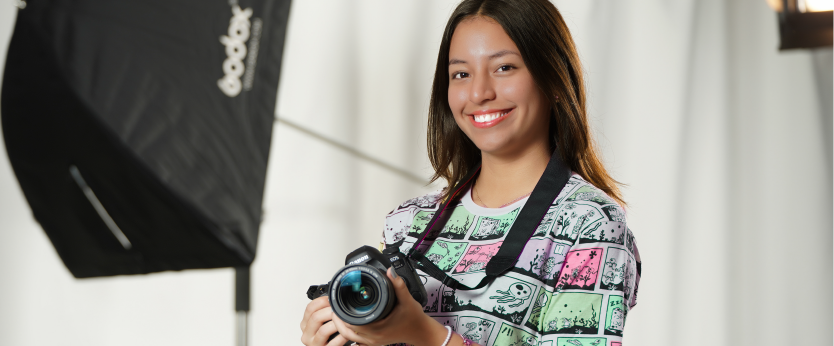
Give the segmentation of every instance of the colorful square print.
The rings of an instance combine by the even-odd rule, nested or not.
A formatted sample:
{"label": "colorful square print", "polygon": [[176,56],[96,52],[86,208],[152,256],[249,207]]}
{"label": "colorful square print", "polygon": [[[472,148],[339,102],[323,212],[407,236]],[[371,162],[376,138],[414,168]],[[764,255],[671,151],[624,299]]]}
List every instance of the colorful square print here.
{"label": "colorful square print", "polygon": [[578,238],[583,230],[587,232],[588,228],[593,226],[601,217],[595,208],[590,208],[584,205],[581,211],[576,204],[572,203],[565,206],[564,210],[560,213],[552,232],[552,235],[557,239],[564,240],[572,242]]}
{"label": "colorful square print", "polygon": [[495,346],[527,346],[538,345],[538,338],[533,334],[503,322],[499,332],[494,343]]}
{"label": "colorful square print", "polygon": [[565,263],[561,270],[560,276],[556,285],[556,290],[572,289],[593,290],[596,283],[599,272],[600,263],[603,253],[603,248],[590,248],[570,251],[565,258]]}
{"label": "colorful square print", "polygon": [[463,242],[458,243],[456,242],[451,242],[438,239],[438,240],[434,242],[427,252],[425,253],[425,257],[430,261],[439,267],[442,271],[447,271],[454,266],[465,252],[467,243]]}
{"label": "colorful square print", "polygon": [[590,335],[599,334],[600,312],[603,294],[581,293],[567,293],[563,292],[553,295],[548,303],[544,316],[539,324],[542,328],[538,330],[545,334],[588,334]]}
{"label": "colorful square print", "polygon": [[605,334],[610,335],[623,336],[623,329],[627,312],[625,305],[623,303],[623,297],[611,295],[608,299],[607,308],[607,313],[605,327]]}
{"label": "colorful square print", "polygon": [[471,245],[466,253],[455,268],[453,272],[454,274],[465,273],[469,273],[483,271],[488,262],[498,251],[502,243],[501,241],[492,244],[476,245]]}
{"label": "colorful square print", "polygon": [[476,216],[472,214],[463,206],[457,206],[451,213],[451,215],[445,223],[443,228],[438,237],[442,237],[450,239],[463,239],[473,224]]}
{"label": "colorful square print", "polygon": [[620,222],[601,221],[597,222],[591,222],[588,227],[581,232],[579,244],[588,243],[594,243],[605,242],[623,245],[626,231],[626,227],[624,223]]}
{"label": "colorful square print", "polygon": [[[414,216],[410,226],[408,235],[415,238],[420,236],[425,229],[427,224],[432,218],[434,214],[434,211],[418,211]],[[431,240],[437,236],[435,234],[433,238],[431,234],[426,237]]]}
{"label": "colorful square print", "polygon": [[562,266],[564,260],[571,245],[555,242],[550,239],[533,238],[529,240],[518,260],[513,271],[537,278],[543,281],[552,280]]}
{"label": "colorful square print", "polygon": [[485,217],[480,217],[476,226],[469,238],[471,240],[484,240],[497,239],[503,237],[508,230],[520,211],[520,208],[517,208],[504,215]]}
{"label": "colorful square print", "polygon": [[609,248],[607,256],[603,266],[603,270],[601,280],[601,288],[614,291],[612,290],[622,291],[627,269],[627,262],[629,257],[625,250],[613,248]]}

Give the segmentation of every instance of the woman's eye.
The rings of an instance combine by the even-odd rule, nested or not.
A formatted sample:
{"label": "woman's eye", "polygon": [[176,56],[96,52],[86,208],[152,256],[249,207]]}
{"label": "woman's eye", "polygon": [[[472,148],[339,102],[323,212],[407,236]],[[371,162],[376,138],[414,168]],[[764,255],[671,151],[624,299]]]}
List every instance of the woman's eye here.
{"label": "woman's eye", "polygon": [[497,71],[501,72],[505,72],[513,69],[514,67],[510,65],[503,65],[499,67]]}
{"label": "woman's eye", "polygon": [[464,72],[457,72],[452,74],[452,79],[458,79],[465,78],[469,76],[468,73]]}

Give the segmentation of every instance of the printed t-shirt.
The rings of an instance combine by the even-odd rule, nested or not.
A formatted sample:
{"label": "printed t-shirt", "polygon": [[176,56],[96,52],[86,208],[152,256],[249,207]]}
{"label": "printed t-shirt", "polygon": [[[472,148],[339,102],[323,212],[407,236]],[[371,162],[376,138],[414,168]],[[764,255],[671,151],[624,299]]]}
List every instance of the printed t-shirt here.
{"label": "printed t-shirt", "polygon": [[[424,311],[442,324],[450,326],[456,332],[482,345],[511,346],[620,346],[625,322],[629,310],[635,305],[640,273],[639,257],[632,233],[627,227],[623,209],[603,192],[574,174],[557,197],[522,252],[514,268],[479,290],[454,290],[418,269],[418,273],[427,291],[428,299]],[[483,208],[472,201],[471,192],[467,192],[456,205],[450,205],[445,213],[452,213],[441,229],[437,226],[426,238],[417,250],[453,278],[470,287],[477,285],[485,275],[484,268],[498,250],[527,198],[501,208]],[[438,192],[406,201],[387,215],[383,238],[384,246],[397,245],[406,254],[416,242],[440,204]]]}

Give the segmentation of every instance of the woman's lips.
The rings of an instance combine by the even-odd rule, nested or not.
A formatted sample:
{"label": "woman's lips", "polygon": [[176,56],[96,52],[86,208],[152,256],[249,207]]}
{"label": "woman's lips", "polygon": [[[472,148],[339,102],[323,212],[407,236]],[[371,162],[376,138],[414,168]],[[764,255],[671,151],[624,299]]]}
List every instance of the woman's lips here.
{"label": "woman's lips", "polygon": [[473,113],[468,116],[473,125],[478,128],[487,128],[492,127],[496,125],[502,121],[509,115],[513,112],[515,108],[510,108],[512,109],[496,110],[478,111]]}

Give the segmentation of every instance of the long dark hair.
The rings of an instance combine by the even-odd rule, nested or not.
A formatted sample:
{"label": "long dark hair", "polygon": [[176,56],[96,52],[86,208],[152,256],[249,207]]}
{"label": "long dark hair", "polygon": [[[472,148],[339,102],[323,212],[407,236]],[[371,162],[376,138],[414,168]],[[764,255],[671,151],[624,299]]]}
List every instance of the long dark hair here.
{"label": "long dark hair", "polygon": [[[478,16],[488,17],[498,23],[517,46],[526,65],[538,86],[548,98],[552,108],[549,133],[551,149],[558,149],[561,157],[570,168],[624,206],[618,184],[604,168],[592,139],[587,117],[585,93],[581,64],[574,43],[567,26],[555,6],[546,0],[464,0],[457,7],[447,23],[440,46],[430,101],[427,139],[429,158],[435,171],[432,182],[443,177],[451,189],[469,170],[481,163],[481,152],[456,124],[448,102],[449,77],[448,73],[449,53],[452,36],[458,24],[466,19]],[[441,197],[446,198],[450,188]]]}

